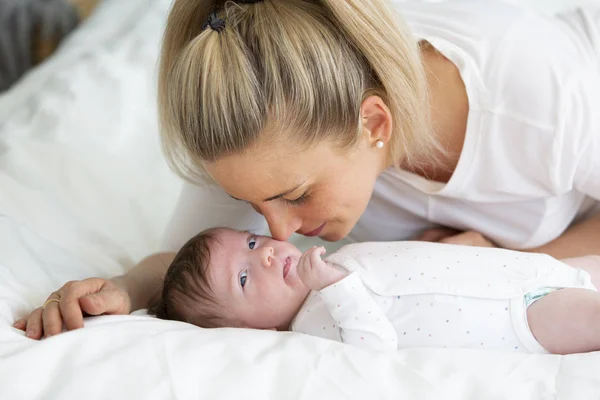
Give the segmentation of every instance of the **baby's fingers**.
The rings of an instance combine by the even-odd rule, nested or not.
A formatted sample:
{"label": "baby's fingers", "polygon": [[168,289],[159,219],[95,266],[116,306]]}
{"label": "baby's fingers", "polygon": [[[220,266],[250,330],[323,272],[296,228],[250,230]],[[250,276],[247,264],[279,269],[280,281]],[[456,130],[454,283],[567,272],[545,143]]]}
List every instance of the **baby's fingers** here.
{"label": "baby's fingers", "polygon": [[310,252],[310,256],[312,265],[318,265],[322,263],[323,263],[321,256],[326,253],[326,249],[324,247],[320,246],[318,247],[314,247]]}
{"label": "baby's fingers", "polygon": [[308,286],[312,275],[314,270],[311,264],[310,251],[307,251],[300,257],[297,268],[297,272],[299,277],[302,282]]}
{"label": "baby's fingers", "polygon": [[308,266],[308,262],[307,258],[308,256],[308,252],[304,253],[303,253],[299,259],[298,263],[297,268],[299,272],[305,272],[305,271]]}

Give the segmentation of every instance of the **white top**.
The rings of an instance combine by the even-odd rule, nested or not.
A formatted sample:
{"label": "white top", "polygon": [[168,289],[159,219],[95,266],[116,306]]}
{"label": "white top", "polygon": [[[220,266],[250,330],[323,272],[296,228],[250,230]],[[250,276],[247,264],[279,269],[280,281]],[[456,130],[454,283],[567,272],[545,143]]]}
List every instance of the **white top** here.
{"label": "white top", "polygon": [[[468,125],[462,153],[453,176],[447,184],[432,182],[408,172],[389,169],[378,178],[370,204],[349,237],[356,241],[390,241],[411,238],[427,228],[439,225],[480,232],[503,247],[526,248],[542,245],[558,237],[576,218],[600,199],[600,74],[597,55],[600,44],[600,10],[580,9],[554,17],[544,16],[500,2],[472,0],[437,3],[401,2],[395,4],[418,38],[427,40],[457,66],[465,83],[469,101]],[[187,187],[167,236],[169,248],[177,249],[197,231],[217,224],[240,228],[264,228],[260,217],[243,203],[234,203],[216,189]]]}
{"label": "white top", "polygon": [[346,278],[317,292],[312,291],[292,322],[290,330],[359,346],[381,350],[420,347],[468,348],[539,353],[546,352],[533,336],[527,322],[527,296],[539,296],[557,288],[582,288],[594,290],[589,273],[568,266],[547,255],[524,253],[502,249],[473,247],[409,241],[405,242],[369,242],[347,245],[328,257],[325,262],[339,266],[351,272]]}

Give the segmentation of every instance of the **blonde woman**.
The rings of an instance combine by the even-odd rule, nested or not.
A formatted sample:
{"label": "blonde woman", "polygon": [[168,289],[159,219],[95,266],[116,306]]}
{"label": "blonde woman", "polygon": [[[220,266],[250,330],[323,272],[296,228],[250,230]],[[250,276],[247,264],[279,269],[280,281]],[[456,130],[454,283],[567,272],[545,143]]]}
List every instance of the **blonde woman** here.
{"label": "blonde woman", "polygon": [[[284,240],[294,232],[333,241],[348,237],[356,241],[426,240],[543,252],[561,258],[600,253],[600,217],[592,214],[600,196],[600,91],[598,11],[580,9],[550,18],[494,1],[455,1],[443,3],[389,3],[383,0],[284,0],[238,1],[176,0],[168,19],[160,66],[159,100],[164,150],[173,168],[188,180],[166,237],[168,250],[176,250],[197,231],[214,225],[253,230],[265,220],[274,238]],[[166,252],[149,256],[125,275],[111,280],[96,278],[65,284],[27,318],[14,324],[36,339],[83,326],[82,314],[126,313],[155,303],[172,253]]]}

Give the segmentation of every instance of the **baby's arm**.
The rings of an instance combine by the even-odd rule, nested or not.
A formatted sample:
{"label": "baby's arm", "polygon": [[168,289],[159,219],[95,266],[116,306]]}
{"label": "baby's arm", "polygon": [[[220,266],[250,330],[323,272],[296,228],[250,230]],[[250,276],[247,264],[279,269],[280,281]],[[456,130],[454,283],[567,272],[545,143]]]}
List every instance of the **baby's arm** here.
{"label": "baby's arm", "polygon": [[550,293],[530,306],[527,310],[527,320],[532,333],[539,343],[549,352],[559,354],[567,354],[589,352],[600,350],[600,296],[599,292],[581,288],[567,288]]}
{"label": "baby's arm", "polygon": [[[532,332],[540,344],[549,351],[553,353],[566,354],[596,351],[600,350],[600,292],[579,288],[568,288],[553,292],[531,305],[527,310],[528,323]],[[586,256],[559,260],[573,267],[582,269],[590,274],[592,282],[596,288],[600,290],[600,256],[591,255]]]}
{"label": "baby's arm", "polygon": [[320,257],[324,252],[324,248],[312,248],[303,255],[298,266],[298,273],[301,280],[310,288],[319,292],[330,313],[340,330],[342,341],[349,344],[381,350],[397,350],[397,333],[385,314],[370,294],[357,273],[350,274],[336,265],[323,261]]}

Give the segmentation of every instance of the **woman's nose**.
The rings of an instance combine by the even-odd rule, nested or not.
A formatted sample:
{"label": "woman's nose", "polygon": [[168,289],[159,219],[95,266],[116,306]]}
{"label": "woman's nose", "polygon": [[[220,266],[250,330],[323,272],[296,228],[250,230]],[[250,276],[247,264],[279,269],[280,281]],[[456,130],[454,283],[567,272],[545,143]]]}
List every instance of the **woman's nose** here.
{"label": "woman's nose", "polygon": [[289,209],[285,212],[270,212],[264,209],[263,208],[262,212],[266,219],[272,236],[275,240],[285,241],[302,226],[302,219],[289,211]]}

